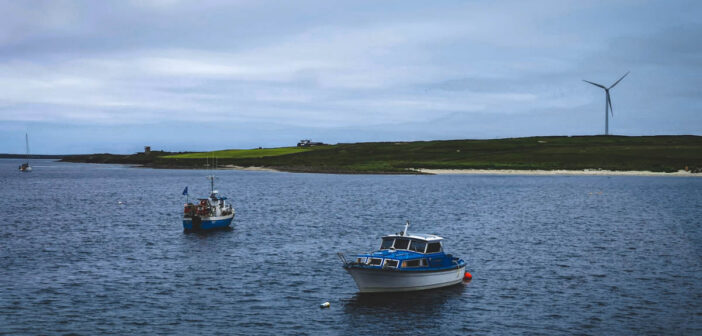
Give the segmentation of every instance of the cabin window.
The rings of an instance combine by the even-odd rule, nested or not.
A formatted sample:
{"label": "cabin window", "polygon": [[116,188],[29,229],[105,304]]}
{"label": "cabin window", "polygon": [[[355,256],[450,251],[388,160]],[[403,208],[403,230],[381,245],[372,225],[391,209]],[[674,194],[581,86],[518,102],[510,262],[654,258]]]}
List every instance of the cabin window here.
{"label": "cabin window", "polygon": [[409,239],[396,239],[395,241],[394,248],[396,249],[400,249],[405,250],[408,248],[409,244]]}
{"label": "cabin window", "polygon": [[398,260],[386,259],[384,265],[384,267],[397,268],[398,264]]}
{"label": "cabin window", "polygon": [[382,259],[380,258],[370,258],[368,264],[369,265],[377,266],[381,265]]}
{"label": "cabin window", "polygon": [[412,239],[409,250],[418,252],[423,253],[424,253],[426,245],[426,242],[423,241],[413,240]]}
{"label": "cabin window", "polygon": [[429,243],[427,249],[426,253],[436,253],[441,251],[441,244],[438,242],[434,242],[436,243]]}
{"label": "cabin window", "polygon": [[395,239],[389,238],[384,238],[381,245],[381,250],[388,249],[389,249],[392,247],[394,240]]}
{"label": "cabin window", "polygon": [[364,257],[358,257],[357,259],[357,263],[362,264],[366,262],[366,258]]}
{"label": "cabin window", "polygon": [[428,264],[427,259],[414,259],[412,260],[407,260],[402,262],[402,266],[403,268],[405,267],[409,268],[414,267],[426,267]]}
{"label": "cabin window", "polygon": [[403,261],[402,266],[403,267],[419,267],[420,265],[420,260],[418,259],[413,259],[415,260],[411,260]]}

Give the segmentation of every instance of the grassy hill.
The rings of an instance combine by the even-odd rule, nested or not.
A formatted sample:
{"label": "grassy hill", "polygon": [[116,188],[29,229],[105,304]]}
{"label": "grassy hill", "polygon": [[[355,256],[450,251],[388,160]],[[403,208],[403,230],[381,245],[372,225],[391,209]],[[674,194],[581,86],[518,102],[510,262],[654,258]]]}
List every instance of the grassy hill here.
{"label": "grassy hill", "polygon": [[[412,168],[453,169],[505,169],[544,170],[567,169],[572,170],[591,169],[671,172],[687,168],[694,171],[702,171],[702,136],[654,136],[636,137],[614,136],[579,136],[575,137],[536,137],[483,140],[463,140],[359,143],[331,145],[307,148],[288,147],[267,149],[231,150],[213,152],[176,154],[169,153],[135,156],[135,163],[162,168],[203,168],[207,157],[217,156],[219,166],[227,165],[267,167],[290,171],[310,172],[359,173],[413,173]],[[126,156],[114,163],[123,163],[130,160],[130,156]]]}
{"label": "grassy hill", "polygon": [[163,158],[170,159],[204,159],[216,157],[218,159],[233,159],[256,158],[271,156],[275,156],[305,152],[320,147],[310,147],[306,148],[296,147],[281,147],[279,148],[268,148],[241,150],[242,149],[224,150],[209,152],[201,152],[180,154],[163,156]]}

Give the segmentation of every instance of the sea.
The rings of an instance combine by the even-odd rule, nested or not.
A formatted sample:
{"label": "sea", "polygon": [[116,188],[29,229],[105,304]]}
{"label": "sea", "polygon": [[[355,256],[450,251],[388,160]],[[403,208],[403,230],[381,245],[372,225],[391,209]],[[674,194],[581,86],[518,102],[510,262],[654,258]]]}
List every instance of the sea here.
{"label": "sea", "polygon": [[[172,170],[34,160],[32,173],[19,173],[20,160],[4,159],[0,161],[0,335],[702,335],[702,177],[471,175],[349,175],[217,170],[215,187],[234,204],[236,215],[231,230],[185,234],[180,221],[185,200],[209,195],[208,170]],[[383,235],[401,231],[408,220],[410,232],[436,234],[444,237],[444,250],[465,260],[473,280],[442,289],[395,294],[360,294],[336,254],[376,250]],[[330,302],[330,308],[319,308],[323,302]],[[181,194],[187,185],[189,196]]]}

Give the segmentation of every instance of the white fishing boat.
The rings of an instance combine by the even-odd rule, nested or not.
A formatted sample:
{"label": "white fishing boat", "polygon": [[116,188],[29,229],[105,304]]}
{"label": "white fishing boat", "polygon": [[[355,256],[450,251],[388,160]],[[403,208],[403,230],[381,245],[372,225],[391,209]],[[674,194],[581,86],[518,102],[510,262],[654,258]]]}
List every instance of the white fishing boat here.
{"label": "white fishing boat", "polygon": [[467,276],[465,272],[466,262],[449,254],[444,253],[442,243],[443,238],[435,235],[425,234],[407,234],[408,222],[403,232],[382,237],[382,242],[379,250],[370,253],[354,255],[349,260],[344,254],[338,254],[343,263],[343,267],[353,278],[358,288],[361,293],[376,292],[397,292],[422,290],[443,287],[458,284]]}

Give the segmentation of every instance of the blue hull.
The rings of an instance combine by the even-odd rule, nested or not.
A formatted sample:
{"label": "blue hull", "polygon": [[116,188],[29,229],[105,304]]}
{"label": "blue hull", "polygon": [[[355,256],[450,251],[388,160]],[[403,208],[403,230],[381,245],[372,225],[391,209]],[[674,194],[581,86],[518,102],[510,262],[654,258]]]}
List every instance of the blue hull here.
{"label": "blue hull", "polygon": [[209,230],[225,228],[230,226],[234,216],[232,216],[227,218],[214,220],[206,219],[202,219],[198,228],[193,229],[193,223],[192,219],[183,219],[183,226],[184,230],[189,231],[205,230]]}

